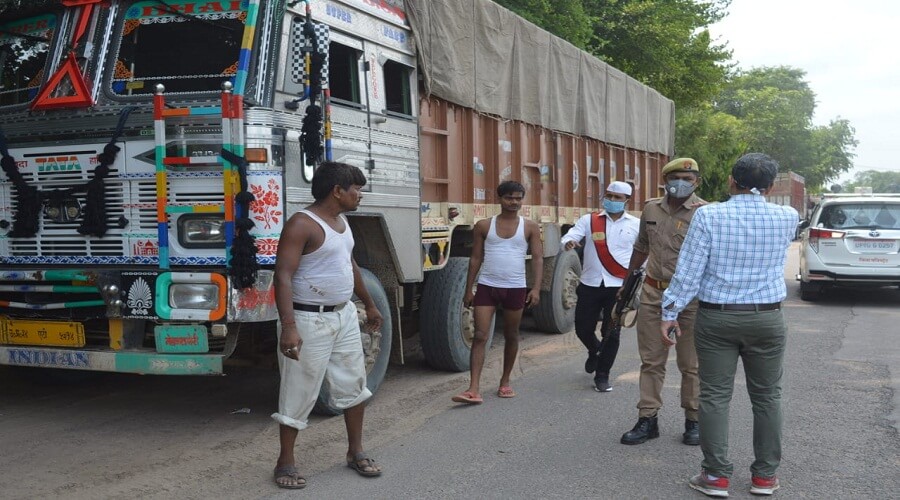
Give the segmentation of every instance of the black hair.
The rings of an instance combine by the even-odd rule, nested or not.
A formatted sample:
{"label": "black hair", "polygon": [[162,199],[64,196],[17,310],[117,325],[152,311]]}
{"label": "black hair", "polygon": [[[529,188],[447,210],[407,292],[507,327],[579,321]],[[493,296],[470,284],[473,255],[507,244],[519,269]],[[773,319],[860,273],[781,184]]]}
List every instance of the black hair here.
{"label": "black hair", "polygon": [[518,182],[509,180],[511,181],[505,181],[498,185],[497,192],[498,196],[502,197],[508,194],[515,193],[520,193],[525,194],[525,189],[523,185]]}
{"label": "black hair", "polygon": [[335,186],[339,186],[346,191],[353,185],[364,186],[367,182],[364,174],[359,168],[345,163],[337,162],[322,162],[315,171],[311,189],[313,196],[316,201],[320,201],[326,198],[333,190]]}
{"label": "black hair", "polygon": [[773,183],[778,172],[779,166],[775,160],[766,154],[760,153],[748,153],[739,158],[732,169],[732,177],[740,189],[750,189],[755,188],[761,191],[768,189]]}

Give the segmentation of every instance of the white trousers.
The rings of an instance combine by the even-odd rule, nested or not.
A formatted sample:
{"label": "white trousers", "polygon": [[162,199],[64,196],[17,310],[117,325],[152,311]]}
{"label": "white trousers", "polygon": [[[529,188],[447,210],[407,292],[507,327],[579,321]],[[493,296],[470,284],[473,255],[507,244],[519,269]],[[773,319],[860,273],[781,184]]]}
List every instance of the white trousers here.
{"label": "white trousers", "polygon": [[[278,412],[271,417],[280,424],[302,430],[306,428],[309,416],[321,391],[333,408],[344,409],[354,407],[372,396],[366,385],[365,361],[361,341],[357,309],[353,302],[348,302],[342,309],[326,313],[299,311],[294,310],[294,317],[302,343],[299,354],[299,361],[288,358],[279,351],[277,355],[281,379]],[[280,337],[281,326],[279,321],[277,330]]]}

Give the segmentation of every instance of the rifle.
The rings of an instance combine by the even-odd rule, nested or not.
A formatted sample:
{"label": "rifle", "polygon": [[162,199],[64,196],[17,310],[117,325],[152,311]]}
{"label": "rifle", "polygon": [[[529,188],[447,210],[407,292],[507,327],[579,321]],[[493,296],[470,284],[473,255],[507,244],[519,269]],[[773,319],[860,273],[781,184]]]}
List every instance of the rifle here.
{"label": "rifle", "polygon": [[636,314],[640,301],[640,291],[644,274],[643,269],[639,268],[631,272],[622,285],[622,292],[619,299],[614,306],[612,317],[617,326],[623,326],[627,328],[633,326],[636,321],[637,314]]}

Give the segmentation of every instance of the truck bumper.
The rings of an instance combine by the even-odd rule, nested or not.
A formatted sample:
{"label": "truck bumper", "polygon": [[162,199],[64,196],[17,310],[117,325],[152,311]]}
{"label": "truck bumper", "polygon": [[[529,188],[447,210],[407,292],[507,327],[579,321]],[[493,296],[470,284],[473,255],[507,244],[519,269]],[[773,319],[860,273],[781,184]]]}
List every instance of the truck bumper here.
{"label": "truck bumper", "polygon": [[223,356],[219,354],[163,354],[137,351],[117,352],[47,348],[23,346],[14,346],[2,345],[0,349],[0,365],[83,370],[158,375],[223,375]]}

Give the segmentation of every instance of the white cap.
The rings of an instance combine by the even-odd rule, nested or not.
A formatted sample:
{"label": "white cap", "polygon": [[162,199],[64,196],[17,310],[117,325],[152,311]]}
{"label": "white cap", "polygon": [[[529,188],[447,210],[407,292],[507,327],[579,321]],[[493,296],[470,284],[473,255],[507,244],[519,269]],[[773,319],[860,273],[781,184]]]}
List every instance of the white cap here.
{"label": "white cap", "polygon": [[614,193],[623,194],[627,196],[632,196],[632,189],[631,185],[625,182],[621,181],[615,181],[610,183],[606,191],[606,192],[610,193]]}

